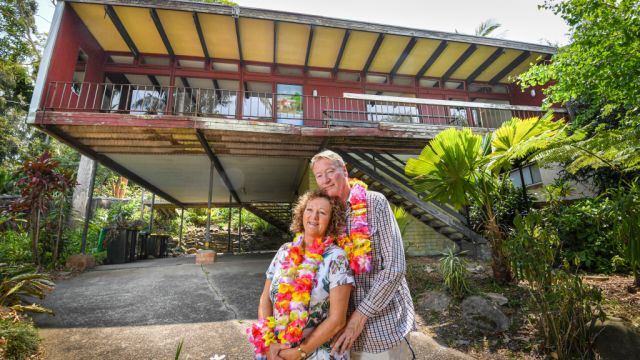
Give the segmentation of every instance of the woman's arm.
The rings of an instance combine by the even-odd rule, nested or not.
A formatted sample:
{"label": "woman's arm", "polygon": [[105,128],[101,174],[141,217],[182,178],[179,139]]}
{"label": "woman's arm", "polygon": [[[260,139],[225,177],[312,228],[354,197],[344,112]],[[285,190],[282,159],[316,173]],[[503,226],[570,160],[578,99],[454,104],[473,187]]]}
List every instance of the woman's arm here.
{"label": "woman's arm", "polygon": [[261,294],[259,303],[258,314],[258,318],[260,320],[273,315],[273,305],[270,298],[270,293],[271,283],[272,283],[270,279],[266,279],[262,294]]}
{"label": "woman's arm", "polygon": [[[350,295],[352,288],[352,284],[346,284],[337,286],[331,289],[329,295],[330,306],[328,317],[319,324],[303,342],[300,346],[305,353],[310,354],[318,347],[325,343],[343,328],[346,323],[346,316]],[[286,360],[295,360],[300,359],[300,353],[297,348],[293,348],[280,351],[280,356]]]}

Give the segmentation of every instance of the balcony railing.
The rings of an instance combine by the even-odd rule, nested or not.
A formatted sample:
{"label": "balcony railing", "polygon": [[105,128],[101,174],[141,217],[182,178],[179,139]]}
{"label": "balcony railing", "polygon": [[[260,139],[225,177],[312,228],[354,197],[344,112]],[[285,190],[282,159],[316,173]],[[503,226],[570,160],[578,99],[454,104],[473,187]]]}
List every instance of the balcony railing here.
{"label": "balcony railing", "polygon": [[[544,111],[538,107],[424,99],[400,98],[359,94],[347,94],[343,97],[279,94],[213,89],[124,84],[94,83],[50,82],[46,90],[46,96],[39,110],[47,111],[100,112],[139,115],[176,115],[210,117],[263,121],[315,127],[340,126],[362,127],[375,126],[380,122],[386,122],[492,128],[497,128],[505,121],[515,117],[524,118],[543,115]],[[555,112],[565,112],[562,108]]]}

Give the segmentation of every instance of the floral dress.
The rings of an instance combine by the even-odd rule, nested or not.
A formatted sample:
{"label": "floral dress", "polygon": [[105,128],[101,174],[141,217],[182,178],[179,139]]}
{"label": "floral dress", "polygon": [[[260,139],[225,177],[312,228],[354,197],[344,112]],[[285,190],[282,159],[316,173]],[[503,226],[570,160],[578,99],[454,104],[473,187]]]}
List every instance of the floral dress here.
{"label": "floral dress", "polygon": [[[307,337],[323,320],[327,318],[329,311],[329,293],[331,289],[337,286],[348,284],[354,284],[354,280],[345,252],[334,243],[325,249],[323,261],[318,268],[310,296],[309,313],[309,319],[303,331],[303,339]],[[272,304],[274,304],[277,292],[280,275],[280,266],[287,253],[287,248],[292,243],[285,243],[278,251],[266,273],[267,279],[271,280],[270,297]],[[308,355],[307,360],[345,360],[349,359],[349,353],[339,356],[331,356],[330,340],[319,347],[312,353]]]}

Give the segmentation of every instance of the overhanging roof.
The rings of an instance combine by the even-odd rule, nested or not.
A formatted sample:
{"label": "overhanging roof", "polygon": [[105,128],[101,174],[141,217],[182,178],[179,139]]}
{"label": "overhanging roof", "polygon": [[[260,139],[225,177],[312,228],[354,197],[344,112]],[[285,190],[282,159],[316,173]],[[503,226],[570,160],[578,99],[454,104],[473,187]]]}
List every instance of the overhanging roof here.
{"label": "overhanging roof", "polygon": [[112,0],[101,1],[76,0],[69,3],[105,51],[194,57],[296,66],[331,70],[362,71],[416,77],[427,77],[496,83],[506,83],[511,76],[524,72],[533,63],[555,52],[553,47],[507,40],[386,25],[260,9],[224,6],[190,1]]}

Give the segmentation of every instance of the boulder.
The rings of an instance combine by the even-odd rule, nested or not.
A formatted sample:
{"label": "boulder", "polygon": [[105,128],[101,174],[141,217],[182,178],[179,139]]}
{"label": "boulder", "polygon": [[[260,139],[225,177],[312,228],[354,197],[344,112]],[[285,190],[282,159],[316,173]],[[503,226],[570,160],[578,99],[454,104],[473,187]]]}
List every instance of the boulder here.
{"label": "boulder", "polygon": [[484,296],[485,297],[492,302],[497,305],[500,306],[506,305],[508,302],[508,300],[504,295],[496,293],[485,293]]}
{"label": "boulder", "polygon": [[603,360],[640,360],[640,334],[633,329],[631,325],[619,319],[608,319],[603,322],[599,321],[594,326],[594,334],[598,334],[595,340],[595,347],[596,351]]}
{"label": "boulder", "polygon": [[451,297],[447,294],[443,292],[437,291],[427,291],[422,294],[418,300],[418,305],[420,309],[428,311],[441,312],[447,310],[451,302]]}
{"label": "boulder", "polygon": [[463,301],[461,305],[465,322],[467,324],[472,326],[479,331],[486,334],[492,333],[503,332],[509,328],[510,322],[509,318],[492,302],[480,296],[470,296]]}
{"label": "boulder", "polygon": [[81,254],[72,255],[67,257],[66,264],[66,268],[77,271],[82,272],[88,269],[94,268],[96,264],[95,259],[92,255]]}

